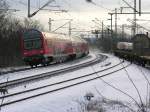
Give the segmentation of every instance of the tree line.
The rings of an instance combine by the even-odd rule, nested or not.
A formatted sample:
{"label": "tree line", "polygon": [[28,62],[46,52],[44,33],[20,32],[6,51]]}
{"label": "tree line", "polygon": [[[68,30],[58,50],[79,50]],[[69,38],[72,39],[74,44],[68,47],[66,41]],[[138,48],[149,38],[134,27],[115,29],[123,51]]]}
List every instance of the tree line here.
{"label": "tree line", "polygon": [[20,41],[19,32],[25,29],[31,28],[35,28],[41,30],[43,30],[43,26],[41,25],[39,21],[26,18],[25,18],[22,20],[18,19],[12,15],[12,14],[9,10],[9,6],[7,2],[5,0],[1,0],[0,3],[1,10],[0,11],[0,67],[4,67],[13,66],[21,65],[23,64],[22,59],[20,45],[19,39]]}
{"label": "tree line", "polygon": [[95,35],[95,41],[91,43],[92,42],[88,40],[90,45],[90,46],[95,47],[104,52],[112,52],[112,50],[115,50],[118,42],[132,42],[132,39],[130,35],[125,33],[123,35],[123,33],[118,31],[117,35],[115,32],[112,31],[111,33],[110,29],[107,29],[107,28],[103,30],[103,33],[101,30],[97,30],[91,31],[93,32],[91,33]]}

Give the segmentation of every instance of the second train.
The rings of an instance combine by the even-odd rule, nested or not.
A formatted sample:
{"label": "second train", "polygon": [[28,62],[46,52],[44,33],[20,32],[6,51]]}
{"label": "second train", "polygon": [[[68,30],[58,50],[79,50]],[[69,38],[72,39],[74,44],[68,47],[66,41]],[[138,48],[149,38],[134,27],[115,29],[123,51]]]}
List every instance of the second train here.
{"label": "second train", "polygon": [[133,37],[132,42],[118,42],[116,46],[116,50],[115,48],[114,53],[115,55],[130,61],[141,65],[144,66],[150,65],[150,37],[148,36],[148,32],[147,34],[137,34]]}

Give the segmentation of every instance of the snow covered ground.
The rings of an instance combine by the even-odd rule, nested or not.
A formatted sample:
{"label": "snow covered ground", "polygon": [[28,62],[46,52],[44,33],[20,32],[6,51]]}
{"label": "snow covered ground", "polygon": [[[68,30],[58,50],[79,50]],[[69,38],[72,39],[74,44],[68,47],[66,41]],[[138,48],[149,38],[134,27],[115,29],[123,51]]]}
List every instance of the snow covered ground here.
{"label": "snow covered ground", "polygon": [[[1,84],[2,82],[6,82],[8,78],[9,81],[12,80],[18,79],[31,76],[34,75],[35,75],[39,74],[53,71],[65,68],[69,68],[67,67],[72,66],[83,63],[93,60],[96,58],[96,57],[97,56],[92,53],[91,53],[86,57],[84,57],[80,59],[77,59],[72,62],[63,63],[58,65],[59,64],[55,65],[56,64],[49,66],[40,68],[36,68],[24,71],[17,72],[13,73],[9,73],[5,75],[1,75],[3,76],[0,75],[0,80]],[[16,68],[14,69],[18,69],[20,68]]]}
{"label": "snow covered ground", "polygon": [[[132,65],[125,69],[103,78],[92,81],[66,89],[49,94],[45,95],[21,102],[7,106],[3,107],[2,108],[1,112],[79,112],[80,108],[79,102],[85,100],[85,97],[84,97],[86,93],[91,92],[94,94],[94,99],[95,99],[101,96],[100,95],[97,91],[97,90],[105,97],[109,99],[123,101],[131,103],[135,103],[131,98],[124,94],[116,90],[109,85],[112,85],[121,90],[125,92],[131,96],[136,100],[139,102],[139,97],[133,85],[129,79],[128,74],[132,79],[139,91],[143,102],[146,102],[147,96],[150,96],[146,94],[150,91],[147,92],[147,87],[148,83],[143,74],[150,80],[150,70],[140,67],[136,65],[132,64]],[[78,71],[79,72],[74,72],[62,75],[60,75],[51,79],[48,79],[39,83],[39,86],[48,82],[53,79],[53,81],[60,80],[58,79],[63,80],[67,78],[80,75],[84,75],[85,73],[89,73],[93,71],[93,69],[96,71],[101,70],[116,64],[120,62],[121,60],[113,56],[109,55],[109,59],[101,63],[95,65],[91,67],[88,67]],[[18,90],[12,89],[11,92],[16,91]],[[21,91],[21,87],[17,89]],[[29,87],[32,85],[28,85],[27,88]],[[96,74],[99,75],[101,74]]]}

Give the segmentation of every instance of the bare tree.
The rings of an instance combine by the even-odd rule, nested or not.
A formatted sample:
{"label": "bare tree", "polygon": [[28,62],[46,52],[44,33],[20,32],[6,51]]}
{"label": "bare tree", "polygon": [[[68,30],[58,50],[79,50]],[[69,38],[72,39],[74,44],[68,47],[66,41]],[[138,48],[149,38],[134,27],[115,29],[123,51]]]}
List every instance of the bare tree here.
{"label": "bare tree", "polygon": [[23,22],[23,26],[25,29],[34,28],[40,30],[44,30],[42,23],[41,25],[40,22],[37,20],[33,20],[29,18],[25,18]]}
{"label": "bare tree", "polygon": [[1,6],[0,15],[0,67],[11,66],[23,64],[21,57],[21,51],[19,41],[20,39],[18,31],[25,29],[34,28],[39,30],[43,30],[43,26],[41,25],[39,21],[26,18],[22,21],[12,16],[12,15],[8,10],[9,6],[6,2],[5,0],[0,0],[0,8]]}

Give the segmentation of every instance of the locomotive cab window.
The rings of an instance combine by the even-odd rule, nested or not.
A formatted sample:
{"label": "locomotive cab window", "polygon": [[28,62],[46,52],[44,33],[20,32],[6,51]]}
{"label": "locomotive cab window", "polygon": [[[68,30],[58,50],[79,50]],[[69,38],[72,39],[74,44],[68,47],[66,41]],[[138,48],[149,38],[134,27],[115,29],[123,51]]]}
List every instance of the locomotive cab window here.
{"label": "locomotive cab window", "polygon": [[24,47],[26,50],[37,49],[41,48],[42,44],[40,39],[36,39],[38,40],[30,40],[24,41]]}
{"label": "locomotive cab window", "polygon": [[41,35],[38,31],[34,30],[30,30],[32,31],[28,31],[23,34],[24,44],[24,49],[27,50],[39,49],[42,48],[42,44]]}

